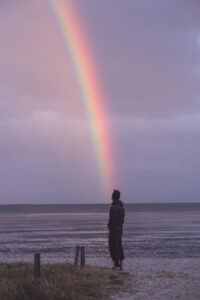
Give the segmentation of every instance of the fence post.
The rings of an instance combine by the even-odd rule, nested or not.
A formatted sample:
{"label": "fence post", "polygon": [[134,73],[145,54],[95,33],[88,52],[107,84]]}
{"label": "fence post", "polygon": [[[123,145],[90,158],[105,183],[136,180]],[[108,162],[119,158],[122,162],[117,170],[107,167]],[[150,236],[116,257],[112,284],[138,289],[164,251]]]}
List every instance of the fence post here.
{"label": "fence post", "polygon": [[34,254],[34,278],[35,282],[38,282],[40,279],[40,253],[36,253],[38,254]]}
{"label": "fence post", "polygon": [[76,246],[75,255],[75,262],[74,263],[76,267],[78,263],[79,254],[80,250],[80,246]]}
{"label": "fence post", "polygon": [[84,268],[85,266],[85,247],[83,246],[81,246],[81,268]]}

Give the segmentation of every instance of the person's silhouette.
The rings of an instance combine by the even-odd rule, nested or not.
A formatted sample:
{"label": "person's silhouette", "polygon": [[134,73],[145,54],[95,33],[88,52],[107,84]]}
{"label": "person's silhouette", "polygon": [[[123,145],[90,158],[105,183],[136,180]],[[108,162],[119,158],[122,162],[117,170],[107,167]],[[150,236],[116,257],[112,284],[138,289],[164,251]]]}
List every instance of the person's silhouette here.
{"label": "person's silhouette", "polygon": [[122,270],[123,268],[124,253],[122,243],[122,236],[124,220],[125,212],[123,203],[120,199],[120,191],[116,190],[114,190],[112,196],[112,202],[110,210],[109,220],[108,224],[109,232],[109,247],[110,255],[114,263],[114,269],[118,270]]}

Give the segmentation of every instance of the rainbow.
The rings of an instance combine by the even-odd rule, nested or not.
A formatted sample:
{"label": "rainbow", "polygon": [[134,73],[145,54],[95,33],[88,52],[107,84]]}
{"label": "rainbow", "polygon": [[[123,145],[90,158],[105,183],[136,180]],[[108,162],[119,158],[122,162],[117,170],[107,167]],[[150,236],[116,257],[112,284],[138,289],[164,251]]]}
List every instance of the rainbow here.
{"label": "rainbow", "polygon": [[76,78],[88,123],[99,171],[101,183],[107,198],[111,193],[114,182],[113,153],[111,145],[111,137],[106,115],[105,98],[103,95],[99,80],[96,73],[96,67],[94,63],[94,59],[90,48],[89,43],[83,30],[83,25],[80,21],[80,17],[71,1],[67,0],[46,0],[53,16],[55,20],[66,49],[67,54],[70,58],[71,62]]}

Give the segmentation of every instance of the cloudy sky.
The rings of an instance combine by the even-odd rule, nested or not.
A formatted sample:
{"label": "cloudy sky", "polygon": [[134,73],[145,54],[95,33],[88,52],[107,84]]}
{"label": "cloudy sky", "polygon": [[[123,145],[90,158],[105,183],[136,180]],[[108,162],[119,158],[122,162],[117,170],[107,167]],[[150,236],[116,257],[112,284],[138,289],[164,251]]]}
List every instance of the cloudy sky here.
{"label": "cloudy sky", "polygon": [[[78,12],[97,64],[98,73],[108,109],[107,114],[112,136],[113,157],[118,180],[115,185],[122,191],[122,199],[126,202],[163,202],[200,201],[200,154],[200,4],[198,0],[73,0],[73,4]],[[107,200],[103,198],[98,171],[80,95],[77,91],[77,85],[70,60],[45,0],[0,0],[0,188],[1,194],[0,203],[101,203]]]}

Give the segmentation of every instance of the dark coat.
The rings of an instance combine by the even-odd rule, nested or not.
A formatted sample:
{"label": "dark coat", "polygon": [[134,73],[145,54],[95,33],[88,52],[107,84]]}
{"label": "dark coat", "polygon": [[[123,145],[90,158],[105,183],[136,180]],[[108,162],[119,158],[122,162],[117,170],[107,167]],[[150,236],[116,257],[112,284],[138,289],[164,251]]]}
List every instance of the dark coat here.
{"label": "dark coat", "polygon": [[125,213],[123,204],[121,200],[115,200],[117,201],[113,201],[113,202],[111,205],[109,218],[108,227],[111,233],[112,232],[118,232],[122,233],[123,226],[124,222],[124,219]]}

